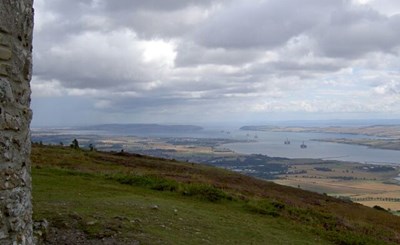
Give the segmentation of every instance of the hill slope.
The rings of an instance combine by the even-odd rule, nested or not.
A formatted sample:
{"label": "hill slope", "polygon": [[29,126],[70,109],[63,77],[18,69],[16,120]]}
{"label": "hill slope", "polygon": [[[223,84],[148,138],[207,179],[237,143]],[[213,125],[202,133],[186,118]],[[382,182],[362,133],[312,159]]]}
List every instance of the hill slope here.
{"label": "hill slope", "polygon": [[123,153],[90,152],[59,147],[41,146],[34,146],[32,150],[33,174],[34,220],[47,219],[50,223],[50,231],[47,237],[47,244],[108,244],[263,244],[267,243],[272,244],[400,244],[400,218],[383,211],[377,210],[299,189],[279,185],[208,166],[179,162]]}

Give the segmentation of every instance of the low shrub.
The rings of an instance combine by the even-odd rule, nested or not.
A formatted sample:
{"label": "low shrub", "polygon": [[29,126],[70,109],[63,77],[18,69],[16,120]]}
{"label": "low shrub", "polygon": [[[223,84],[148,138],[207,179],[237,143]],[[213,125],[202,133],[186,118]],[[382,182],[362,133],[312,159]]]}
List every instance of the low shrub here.
{"label": "low shrub", "polygon": [[376,205],[372,207],[375,209],[381,211],[387,212],[389,211],[384,208],[380,206]]}
{"label": "low shrub", "polygon": [[188,196],[196,196],[207,200],[212,202],[216,202],[221,200],[224,199],[233,199],[223,191],[222,190],[207,184],[188,184],[184,186],[183,185],[183,190],[181,192],[183,195]]}
{"label": "low shrub", "polygon": [[136,175],[116,175],[109,177],[109,178],[117,181],[122,184],[124,184],[149,188],[153,190],[164,191],[169,191],[173,192],[178,190],[179,184],[175,181],[162,178],[155,176],[150,176],[146,175],[142,176]]}
{"label": "low shrub", "polygon": [[254,213],[276,217],[280,216],[280,212],[285,209],[285,204],[282,203],[278,201],[262,200],[258,200],[260,201],[253,201],[247,202],[244,206],[245,209],[249,211]]}

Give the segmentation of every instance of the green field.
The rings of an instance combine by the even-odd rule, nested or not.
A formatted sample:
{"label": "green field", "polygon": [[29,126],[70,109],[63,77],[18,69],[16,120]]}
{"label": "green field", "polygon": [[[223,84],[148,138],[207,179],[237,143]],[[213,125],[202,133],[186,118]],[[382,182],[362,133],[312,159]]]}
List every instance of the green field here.
{"label": "green field", "polygon": [[329,197],[252,178],[212,167],[129,154],[92,152],[59,147],[34,146],[32,150],[32,159],[34,215],[35,220],[47,219],[51,225],[47,236],[48,244],[61,244],[67,242],[79,241],[84,244],[105,244],[110,241],[119,244],[396,244],[400,243],[400,218],[385,212]]}

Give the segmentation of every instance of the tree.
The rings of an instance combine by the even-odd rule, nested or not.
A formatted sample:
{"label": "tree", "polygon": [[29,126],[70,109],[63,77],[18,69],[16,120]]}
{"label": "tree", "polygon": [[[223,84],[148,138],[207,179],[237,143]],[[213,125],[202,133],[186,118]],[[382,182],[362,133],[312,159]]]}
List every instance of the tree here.
{"label": "tree", "polygon": [[71,144],[70,147],[74,149],[79,149],[80,147],[79,148],[79,143],[77,139],[74,139]]}

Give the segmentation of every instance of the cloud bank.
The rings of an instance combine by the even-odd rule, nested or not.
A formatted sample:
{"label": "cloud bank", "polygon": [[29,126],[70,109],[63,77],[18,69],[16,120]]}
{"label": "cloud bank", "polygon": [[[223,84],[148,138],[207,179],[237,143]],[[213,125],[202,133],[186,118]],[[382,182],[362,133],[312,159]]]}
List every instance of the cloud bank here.
{"label": "cloud bank", "polygon": [[[320,118],[399,117],[400,49],[400,4],[396,1],[304,0],[299,1],[279,0],[251,0],[199,1],[161,0],[137,1],[117,0],[113,1],[99,0],[35,0],[36,17],[34,43],[33,109],[37,108],[34,120],[38,124],[62,123],[51,120],[60,110],[40,106],[44,103],[79,101],[86,104],[81,108],[89,117],[70,119],[67,123],[124,122],[197,122],[235,120],[297,119],[307,117]],[[75,107],[80,107],[80,103],[69,103]]]}

